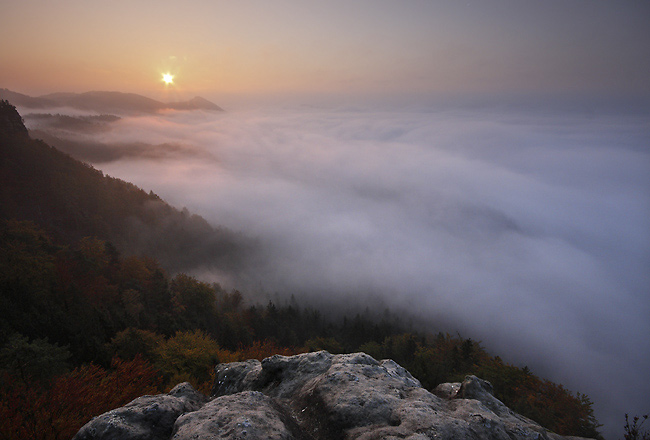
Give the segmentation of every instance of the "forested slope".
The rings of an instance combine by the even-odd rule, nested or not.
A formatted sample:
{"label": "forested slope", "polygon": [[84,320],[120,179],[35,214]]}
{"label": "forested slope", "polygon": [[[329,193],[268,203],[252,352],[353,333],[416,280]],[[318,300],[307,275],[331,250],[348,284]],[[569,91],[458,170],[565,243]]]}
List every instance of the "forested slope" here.
{"label": "forested slope", "polygon": [[16,127],[16,131],[0,130],[0,218],[30,220],[39,224],[61,242],[72,242],[86,236],[95,236],[109,241],[124,253],[154,256],[169,270],[183,270],[203,265],[232,271],[253,243],[226,229],[215,229],[199,216],[173,208],[152,192],[148,193],[130,183],[108,176],[88,165],[78,161],[41,141],[31,139],[19,129],[22,122],[12,106],[4,100],[0,106],[0,117],[9,125]]}

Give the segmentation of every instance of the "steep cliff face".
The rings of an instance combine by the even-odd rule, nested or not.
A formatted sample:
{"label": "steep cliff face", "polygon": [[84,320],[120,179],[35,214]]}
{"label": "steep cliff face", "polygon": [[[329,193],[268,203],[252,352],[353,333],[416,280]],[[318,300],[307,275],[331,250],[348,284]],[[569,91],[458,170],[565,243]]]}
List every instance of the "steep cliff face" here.
{"label": "steep cliff face", "polygon": [[314,440],[337,439],[400,439],[421,440],[430,439],[559,440],[565,438],[546,430],[535,422],[513,412],[492,395],[490,383],[469,375],[463,383],[442,384],[431,394],[411,374],[392,360],[378,361],[363,353],[335,355],[322,351],[288,357],[274,356],[260,362],[255,360],[217,365],[211,397],[206,398],[186,384],[177,385],[169,394],[141,397],[125,406],[96,417],[81,429],[73,440],[106,439],[279,439]]}
{"label": "steep cliff face", "polygon": [[13,136],[26,137],[28,136],[28,132],[19,113],[14,106],[7,101],[3,100],[0,100],[0,136]]}

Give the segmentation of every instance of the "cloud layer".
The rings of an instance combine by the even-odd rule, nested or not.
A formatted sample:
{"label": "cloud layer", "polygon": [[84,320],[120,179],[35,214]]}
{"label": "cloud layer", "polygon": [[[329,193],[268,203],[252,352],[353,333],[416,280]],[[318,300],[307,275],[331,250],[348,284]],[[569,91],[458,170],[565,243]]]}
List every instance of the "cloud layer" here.
{"label": "cloud layer", "polygon": [[495,110],[418,108],[398,111],[355,108],[303,108],[244,110],[217,115],[179,112],[156,117],[125,118],[112,122],[114,129],[93,134],[95,142],[135,146],[140,143],[183,146],[196,154],[182,156],[116,155],[100,166],[105,172],[153,190],[174,205],[187,207],[214,222],[256,237],[264,244],[265,254],[236,281],[246,288],[303,295],[321,301],[375,303],[378,296],[387,307],[405,311],[430,325],[433,330],[461,331],[463,336],[486,340],[488,349],[515,363],[528,366],[536,373],[590,395],[596,404],[597,415],[609,431],[620,427],[624,412],[642,413],[650,391],[646,375],[650,368],[650,298],[650,152],[647,146],[650,130],[644,116]]}

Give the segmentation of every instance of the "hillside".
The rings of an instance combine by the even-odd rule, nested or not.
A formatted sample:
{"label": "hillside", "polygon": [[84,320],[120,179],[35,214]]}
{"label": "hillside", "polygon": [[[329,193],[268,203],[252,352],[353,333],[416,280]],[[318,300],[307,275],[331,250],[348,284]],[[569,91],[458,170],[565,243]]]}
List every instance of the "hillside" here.
{"label": "hillside", "polygon": [[9,103],[2,102],[0,109],[0,128],[8,126],[0,134],[0,218],[30,220],[42,226],[58,240],[69,243],[86,236],[94,236],[111,242],[122,252],[127,254],[148,255],[156,258],[169,270],[175,271],[203,265],[224,270],[234,270],[244,253],[252,246],[251,242],[228,230],[213,227],[200,217],[170,206],[152,192],[147,192],[127,182],[108,176],[86,164],[80,162],[40,141],[29,138],[19,115]]}
{"label": "hillside", "polygon": [[45,108],[68,107],[80,110],[91,111],[102,113],[149,114],[169,109],[184,110],[195,110],[224,111],[221,107],[201,97],[196,97],[187,101],[164,103],[138,94],[109,91],[94,91],[82,93],[55,93],[37,97],[33,97],[4,89],[0,89],[0,99],[4,99],[16,105],[28,108],[41,109]]}

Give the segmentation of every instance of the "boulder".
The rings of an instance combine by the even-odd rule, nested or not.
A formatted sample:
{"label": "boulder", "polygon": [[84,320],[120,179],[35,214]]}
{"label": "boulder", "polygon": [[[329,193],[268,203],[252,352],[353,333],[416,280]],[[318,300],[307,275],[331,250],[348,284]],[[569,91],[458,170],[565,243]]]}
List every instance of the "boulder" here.
{"label": "boulder", "polygon": [[170,438],[175,422],[182,414],[199,410],[207,400],[203,395],[194,390],[189,383],[182,383],[173,388],[168,394],[139,397],[123,407],[110,411],[94,418],[79,430],[73,440],[88,440],[92,439],[115,440],[165,440]]}
{"label": "boulder", "polygon": [[180,385],[166,395],[146,396],[96,418],[83,427],[74,439],[171,439],[178,440],[201,439],[279,439],[287,440],[376,439],[400,439],[421,440],[428,439],[559,440],[565,438],[548,431],[533,421],[513,412],[493,395],[491,383],[470,375],[461,383],[440,384],[431,394],[406,370],[392,360],[378,361],[364,353],[335,355],[322,351],[287,357],[277,355],[266,359],[218,365],[215,370],[215,380],[210,399],[203,398],[187,384]]}
{"label": "boulder", "polygon": [[236,394],[223,396],[214,399],[198,410],[181,416],[176,421],[172,435],[173,440],[218,439],[226,439],[245,438],[249,440],[296,440],[306,438],[301,435],[300,429],[283,408],[272,399],[258,391],[245,391]]}

